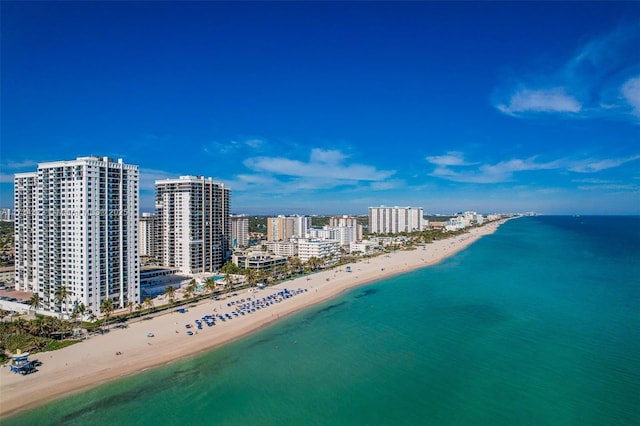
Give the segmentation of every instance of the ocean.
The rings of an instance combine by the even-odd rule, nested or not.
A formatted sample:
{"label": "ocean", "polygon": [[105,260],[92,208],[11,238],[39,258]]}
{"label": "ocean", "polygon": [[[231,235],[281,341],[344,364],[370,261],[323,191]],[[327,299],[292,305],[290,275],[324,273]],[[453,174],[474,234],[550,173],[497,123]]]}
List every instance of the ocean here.
{"label": "ocean", "polygon": [[512,220],[463,251],[437,265],[358,288],[219,349],[92,389],[3,420],[3,426],[16,425],[492,425],[598,425],[640,425],[640,217],[575,217],[537,216]]}

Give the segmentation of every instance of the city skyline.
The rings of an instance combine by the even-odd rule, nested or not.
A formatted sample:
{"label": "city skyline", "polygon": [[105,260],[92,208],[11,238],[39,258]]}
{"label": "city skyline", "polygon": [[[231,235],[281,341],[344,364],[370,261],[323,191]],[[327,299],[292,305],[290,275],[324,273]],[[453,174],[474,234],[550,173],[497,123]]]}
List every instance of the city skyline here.
{"label": "city skyline", "polygon": [[13,207],[13,174],[34,170],[37,164],[91,155],[107,156],[140,166],[140,212],[154,212],[155,181],[187,175],[209,176],[232,190],[232,214],[365,214],[370,206],[421,206],[426,214],[471,210],[481,212],[534,211],[546,214],[640,214],[640,4],[636,2],[533,3],[355,3],[99,2],[2,2],[2,112],[0,170],[0,208]]}

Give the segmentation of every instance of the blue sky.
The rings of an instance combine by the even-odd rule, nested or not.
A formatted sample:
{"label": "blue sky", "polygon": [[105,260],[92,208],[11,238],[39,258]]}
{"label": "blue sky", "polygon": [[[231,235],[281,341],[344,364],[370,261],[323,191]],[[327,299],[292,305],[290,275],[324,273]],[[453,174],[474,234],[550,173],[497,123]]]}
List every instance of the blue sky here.
{"label": "blue sky", "polygon": [[13,207],[13,173],[36,170],[37,163],[94,154],[111,156],[140,166],[142,211],[153,211],[154,180],[188,174],[210,176],[232,188],[232,212],[254,214],[364,214],[371,205],[419,206],[429,213],[535,211],[548,214],[640,214],[640,2],[506,3],[404,2],[256,2],[2,2],[0,207]]}

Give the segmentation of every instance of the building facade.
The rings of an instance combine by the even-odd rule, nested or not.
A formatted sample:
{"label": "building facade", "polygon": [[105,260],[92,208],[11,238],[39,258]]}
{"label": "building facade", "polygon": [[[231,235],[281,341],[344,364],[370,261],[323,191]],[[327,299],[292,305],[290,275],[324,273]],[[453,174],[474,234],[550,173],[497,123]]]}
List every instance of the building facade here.
{"label": "building facade", "polygon": [[325,262],[325,266],[335,264],[339,258],[340,252],[340,245],[339,241],[331,240],[307,239],[302,239],[298,241],[298,257],[303,262],[308,262],[313,257],[323,260]]}
{"label": "building facade", "polygon": [[351,227],[352,231],[352,236],[351,241],[361,241],[363,238],[363,226],[358,223],[358,218],[354,216],[342,215],[344,216],[334,216],[330,218],[329,222],[329,226],[338,227]]}
{"label": "building facade", "polygon": [[230,207],[230,189],[223,184],[201,176],[182,176],[178,179],[156,180],[156,209],[159,223],[158,242],[161,263],[165,266],[178,268],[182,273],[193,274],[205,272],[213,272],[220,268],[229,255],[231,231],[229,215]]}
{"label": "building facade", "polygon": [[293,237],[305,238],[311,226],[311,218],[308,216],[284,216],[280,216],[267,218],[267,241],[287,241]]}
{"label": "building facade", "polygon": [[231,245],[233,248],[246,247],[249,245],[249,218],[244,215],[230,215],[231,229]]}
{"label": "building facade", "polygon": [[378,207],[369,207],[369,232],[376,234],[390,234],[404,232],[409,232],[422,231],[424,226],[423,211],[422,207],[389,207],[382,206]]}
{"label": "building facade", "polygon": [[[39,294],[42,309],[69,317],[75,307],[83,303],[86,313],[99,314],[102,301],[111,298],[116,308],[123,308],[130,302],[135,304],[140,302],[138,247],[138,166],[125,164],[120,159],[116,162],[107,157],[89,156],[70,161],[62,161],[39,164],[36,172],[16,174],[14,181],[16,275],[15,286],[17,290]],[[66,290],[66,297],[61,299],[62,287]]]}
{"label": "building facade", "polygon": [[158,216],[150,213],[143,213],[138,222],[139,248],[139,256],[147,256],[153,258],[159,257],[160,253],[158,248],[159,234]]}

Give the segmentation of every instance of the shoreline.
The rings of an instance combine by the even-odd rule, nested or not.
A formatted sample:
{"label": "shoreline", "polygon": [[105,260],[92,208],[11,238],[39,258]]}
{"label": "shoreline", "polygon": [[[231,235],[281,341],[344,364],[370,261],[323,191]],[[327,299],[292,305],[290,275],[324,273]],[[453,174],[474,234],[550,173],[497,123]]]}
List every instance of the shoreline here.
{"label": "shoreline", "polygon": [[[150,319],[130,320],[126,329],[111,328],[109,332],[56,351],[34,354],[31,358],[43,362],[36,373],[24,376],[10,372],[6,364],[0,370],[0,420],[19,413],[97,386],[150,369],[168,365],[188,357],[196,356],[240,339],[301,311],[334,298],[351,289],[411,271],[434,265],[459,252],[486,235],[494,233],[507,219],[502,219],[470,230],[464,234],[420,246],[413,250],[399,251],[351,263],[351,273],[343,267],[328,269],[251,292],[243,289],[236,297],[228,297],[223,301],[205,300],[189,305],[187,313],[170,312]],[[227,306],[228,302],[250,297],[255,299],[275,294],[286,289],[291,291],[301,289],[300,293],[281,302],[225,322],[217,321],[215,326],[202,329],[192,335],[187,335],[185,325],[205,315],[230,313],[236,308]],[[155,337],[146,337],[150,331]]]}

